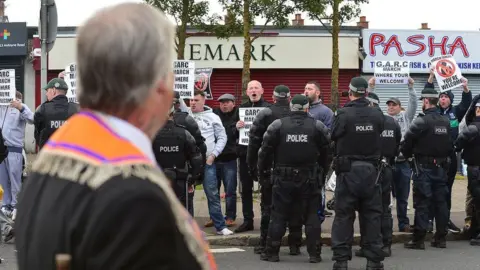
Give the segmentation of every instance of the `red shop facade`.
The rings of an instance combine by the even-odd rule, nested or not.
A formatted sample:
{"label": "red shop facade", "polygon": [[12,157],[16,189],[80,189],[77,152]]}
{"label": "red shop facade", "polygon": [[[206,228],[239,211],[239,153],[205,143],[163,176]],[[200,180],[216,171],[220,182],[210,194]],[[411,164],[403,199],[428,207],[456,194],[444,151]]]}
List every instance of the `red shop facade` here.
{"label": "red shop facade", "polygon": [[[288,86],[294,94],[303,93],[304,86],[309,81],[315,81],[320,82],[324,104],[330,103],[332,52],[332,39],[328,30],[320,26],[299,26],[282,29],[268,28],[262,35],[253,42],[251,66],[251,79],[260,81],[265,91],[264,98],[271,101],[273,90],[276,85],[283,84]],[[213,68],[209,78],[209,87],[213,97],[206,103],[211,106],[217,106],[217,98],[223,94],[228,93],[235,95],[239,104],[241,100],[241,77],[243,62],[243,37],[234,37],[226,40],[190,30],[185,50],[185,59],[195,61],[196,68]],[[339,39],[340,70],[339,77],[339,90],[347,90],[351,78],[360,75],[360,61],[358,55],[360,28],[354,27],[343,27]],[[48,80],[54,78],[70,64],[75,62],[75,45],[76,41],[75,28],[62,28],[57,37],[55,45],[49,54],[48,71]],[[33,64],[35,70],[36,106],[40,105],[42,94],[40,80],[40,58],[36,57]],[[34,37],[33,48],[41,47],[38,39]],[[342,103],[347,101],[342,97]]]}

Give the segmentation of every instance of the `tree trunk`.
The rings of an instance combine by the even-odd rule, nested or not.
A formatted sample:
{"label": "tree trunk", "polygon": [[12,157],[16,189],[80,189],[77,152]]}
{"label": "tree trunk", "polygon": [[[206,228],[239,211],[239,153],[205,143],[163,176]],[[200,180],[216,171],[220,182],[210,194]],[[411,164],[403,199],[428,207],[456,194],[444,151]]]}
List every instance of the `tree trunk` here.
{"label": "tree trunk", "polygon": [[245,101],[247,99],[246,92],[247,87],[250,80],[250,72],[251,50],[251,46],[252,44],[250,32],[251,28],[250,21],[251,23],[250,16],[250,0],[245,0],[243,8],[243,20],[244,28],[243,26],[244,46],[243,60],[242,79],[242,101]]}
{"label": "tree trunk", "polygon": [[341,0],[334,0],[332,8],[333,9],[332,28],[332,65],[331,88],[331,101],[333,110],[336,111],[339,106],[339,93],[338,89],[339,69],[339,43],[340,21],[340,15],[339,11],[340,5]]}
{"label": "tree trunk", "polygon": [[181,25],[177,26],[177,36],[178,40],[177,57],[178,60],[183,60],[185,59],[184,55],[187,35],[187,27],[189,20],[190,0],[182,0],[183,3],[183,7],[181,17]]}

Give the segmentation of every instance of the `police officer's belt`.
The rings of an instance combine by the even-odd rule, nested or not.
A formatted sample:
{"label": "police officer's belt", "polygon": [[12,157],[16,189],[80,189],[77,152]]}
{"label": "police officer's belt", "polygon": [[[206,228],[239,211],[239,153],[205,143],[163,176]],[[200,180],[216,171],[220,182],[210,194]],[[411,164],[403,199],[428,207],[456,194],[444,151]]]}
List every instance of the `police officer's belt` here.
{"label": "police officer's belt", "polygon": [[422,156],[420,157],[415,157],[415,158],[418,163],[419,164],[423,165],[427,165],[442,166],[449,162],[449,158],[445,157],[444,158],[428,157]]}
{"label": "police officer's belt", "polygon": [[306,179],[306,178],[311,179],[317,177],[315,174],[317,173],[318,168],[316,165],[312,164],[311,166],[303,167],[294,167],[280,166],[276,166],[273,171],[273,174],[276,175],[287,177],[292,177],[291,179],[295,181]]}

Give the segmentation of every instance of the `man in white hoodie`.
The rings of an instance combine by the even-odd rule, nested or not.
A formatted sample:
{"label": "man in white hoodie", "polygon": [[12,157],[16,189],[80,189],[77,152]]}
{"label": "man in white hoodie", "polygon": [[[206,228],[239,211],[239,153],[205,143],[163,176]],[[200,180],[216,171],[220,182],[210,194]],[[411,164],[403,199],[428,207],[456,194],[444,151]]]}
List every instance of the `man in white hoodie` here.
{"label": "man in white hoodie", "polygon": [[227,137],[225,129],[219,116],[214,113],[211,108],[205,106],[205,95],[203,91],[195,91],[194,97],[190,102],[190,108],[195,119],[205,140],[205,143],[207,147],[206,157],[206,163],[204,173],[203,188],[208,200],[209,215],[212,220],[218,235],[230,235],[234,233],[227,228],[222,212],[216,172],[216,167],[214,162],[216,157],[218,157],[223,150],[227,141]]}
{"label": "man in white hoodie", "polygon": [[[411,176],[412,172],[408,163],[401,153],[396,159],[395,166],[395,171],[393,177],[393,189],[395,193],[396,201],[398,227],[400,232],[409,232],[412,230],[409,219],[407,215],[408,200],[411,186]],[[402,141],[405,134],[408,130],[415,116],[418,104],[418,100],[416,92],[414,88],[414,80],[409,77],[408,84],[408,89],[409,97],[407,110],[402,108],[400,100],[395,97],[389,98],[386,103],[388,104],[387,114],[395,119],[395,121],[400,125],[402,136]],[[371,78],[369,82],[371,90],[375,88],[375,78]]]}

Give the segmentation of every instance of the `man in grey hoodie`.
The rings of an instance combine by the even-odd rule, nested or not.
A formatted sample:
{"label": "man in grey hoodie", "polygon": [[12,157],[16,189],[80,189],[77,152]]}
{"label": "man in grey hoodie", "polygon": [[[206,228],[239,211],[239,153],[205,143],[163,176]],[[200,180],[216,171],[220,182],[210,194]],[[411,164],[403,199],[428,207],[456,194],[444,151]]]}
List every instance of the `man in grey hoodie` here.
{"label": "man in grey hoodie", "polygon": [[[393,177],[393,188],[396,198],[396,203],[399,232],[409,232],[412,230],[407,213],[408,201],[410,190],[410,183],[412,171],[408,163],[401,153],[396,159],[395,170]],[[414,80],[409,77],[408,84],[409,97],[407,110],[402,108],[400,100],[395,97],[389,98],[386,103],[388,104],[387,114],[395,119],[395,121],[400,125],[402,136],[402,141],[405,134],[408,130],[415,116],[418,105],[418,100],[416,92],[414,88]],[[369,80],[370,89],[374,89],[375,85],[375,77]]]}
{"label": "man in grey hoodie", "polygon": [[222,213],[218,188],[218,184],[216,172],[216,167],[214,162],[216,157],[218,157],[223,150],[227,142],[227,137],[225,129],[219,116],[214,113],[211,108],[205,106],[205,93],[202,91],[195,91],[194,97],[190,102],[191,109],[193,117],[196,121],[205,140],[205,143],[207,147],[206,158],[207,156],[204,174],[203,187],[205,193],[207,197],[209,213],[215,227],[218,235],[230,235],[234,233],[227,228],[227,227]]}

